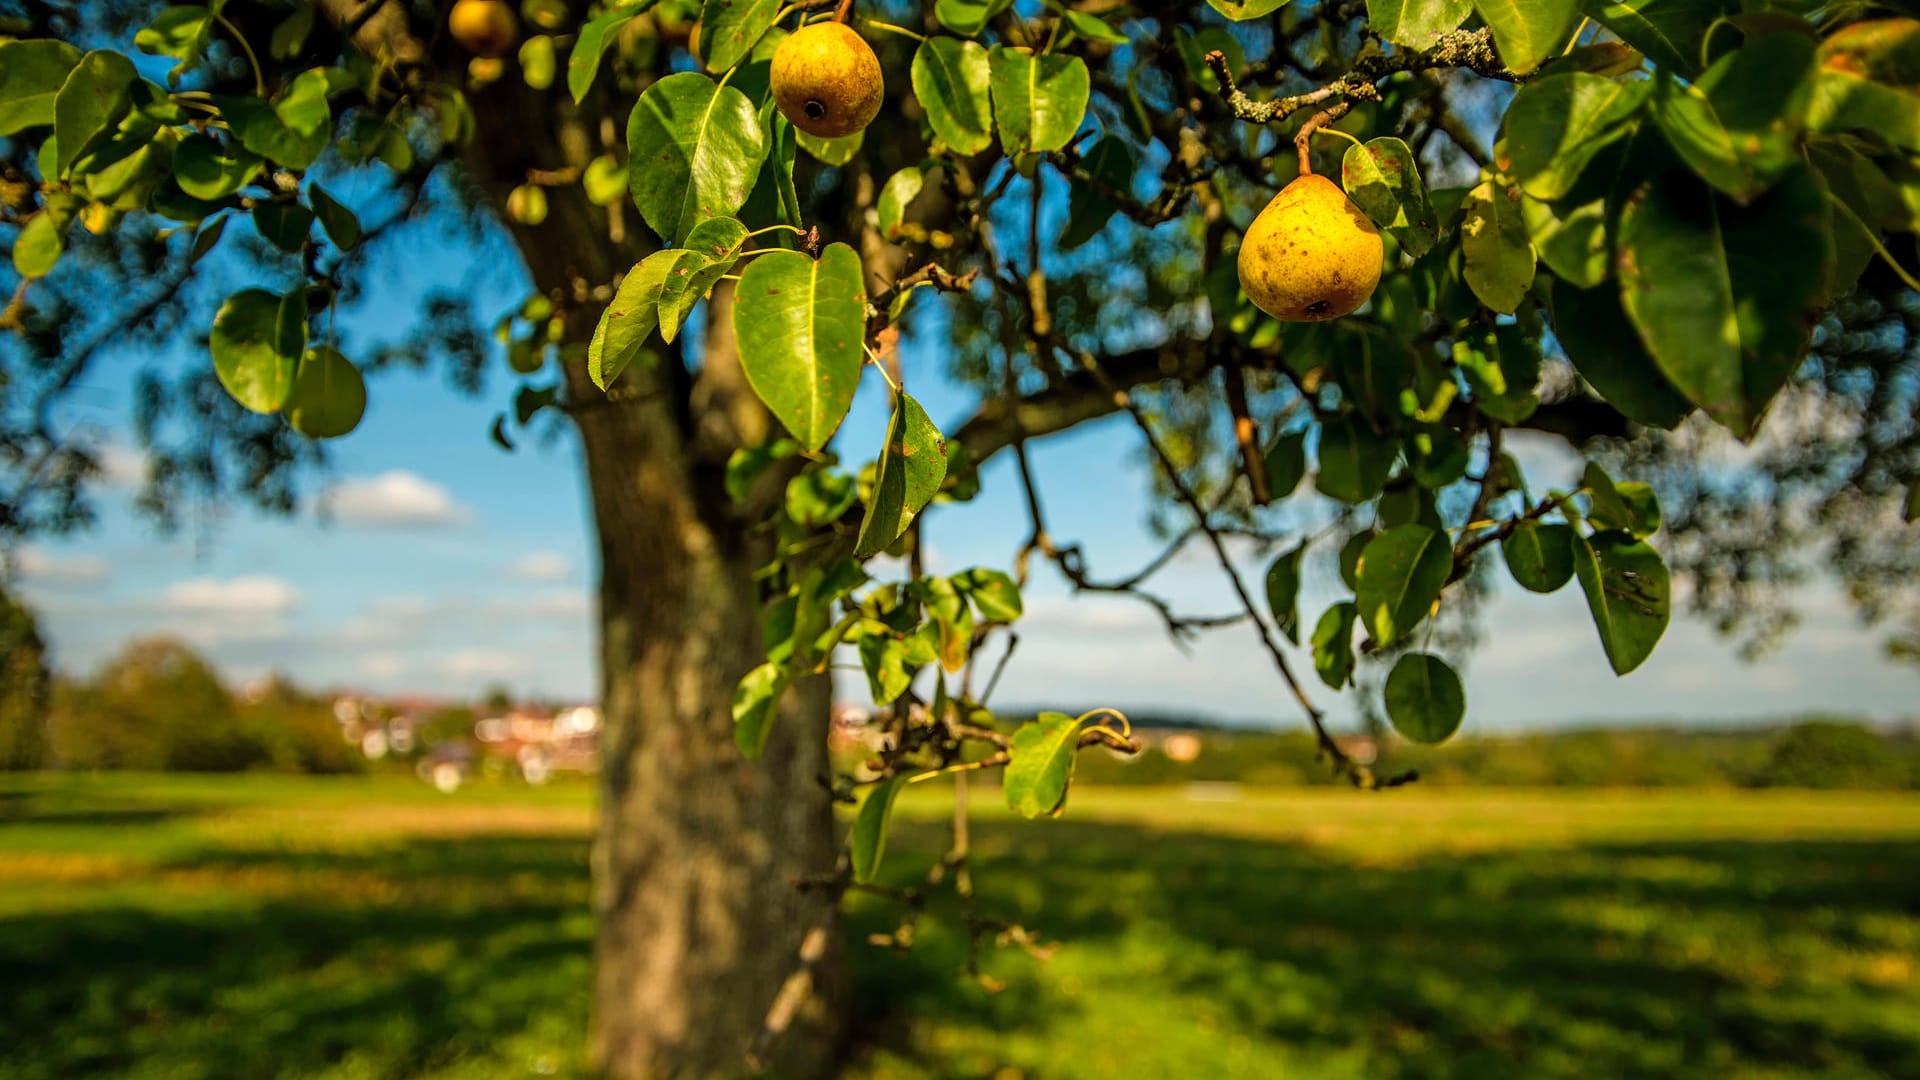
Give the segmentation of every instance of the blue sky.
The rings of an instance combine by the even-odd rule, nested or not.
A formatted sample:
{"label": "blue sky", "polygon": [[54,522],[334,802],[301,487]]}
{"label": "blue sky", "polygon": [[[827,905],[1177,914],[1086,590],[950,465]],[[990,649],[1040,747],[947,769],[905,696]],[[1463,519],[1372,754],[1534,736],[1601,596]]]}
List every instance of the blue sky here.
{"label": "blue sky", "polygon": [[[363,427],[335,445],[332,466],[297,519],[265,517],[236,508],[215,528],[165,539],[128,509],[139,466],[126,431],[124,372],[133,357],[98,366],[65,409],[63,420],[98,430],[111,466],[99,527],[81,536],[33,544],[16,553],[17,588],[39,611],[59,667],[84,673],[138,634],[173,633],[193,642],[235,679],[281,670],[308,684],[470,696],[501,682],[521,692],[586,699],[596,692],[592,590],[596,566],[578,451],[570,435],[505,454],[488,440],[487,425],[512,394],[503,355],[479,399],[452,394],[437,373],[392,372],[376,381]],[[1747,666],[1702,623],[1679,615],[1652,660],[1624,680],[1610,674],[1577,588],[1539,598],[1504,584],[1485,612],[1491,645],[1463,658],[1471,730],[1509,730],[1611,719],[1703,721],[1755,720],[1826,708],[1899,718],[1920,698],[1920,672],[1885,661],[1875,632],[1860,627],[1830,586],[1804,593],[1805,623],[1776,658]],[[1217,630],[1188,652],[1173,646],[1149,608],[1125,597],[1071,597],[1051,568],[1037,562],[1019,649],[1001,684],[999,703],[1196,711],[1237,722],[1291,726],[1299,721],[1264,655],[1246,626]],[[1131,424],[1112,418],[1036,444],[1035,463],[1056,537],[1081,544],[1097,577],[1122,575],[1158,550],[1145,525],[1149,479]],[[927,526],[932,570],[1008,564],[1029,530],[1010,459],[989,465],[979,500],[931,510]],[[388,261],[374,301],[354,316],[359,326],[395,325],[443,275],[463,274],[489,311],[508,309],[524,292],[520,279],[489,252],[440,248],[435,257]],[[1194,546],[1157,579],[1157,590],[1188,613],[1231,611],[1231,595],[1204,547]],[[934,349],[910,342],[904,357],[908,387],[949,430],[971,411],[972,393],[945,379]],[[885,401],[878,378],[868,380],[837,443],[849,461],[871,455],[883,435]],[[1536,484],[1569,483],[1579,464],[1551,442],[1519,440],[1519,455]],[[1331,548],[1311,555],[1303,608],[1310,619],[1339,593]],[[1306,650],[1292,650],[1296,665],[1337,719],[1353,717],[1352,703],[1314,683]],[[1242,575],[1258,590],[1264,564],[1241,549]],[[842,673],[842,695],[859,696],[863,681]]]}

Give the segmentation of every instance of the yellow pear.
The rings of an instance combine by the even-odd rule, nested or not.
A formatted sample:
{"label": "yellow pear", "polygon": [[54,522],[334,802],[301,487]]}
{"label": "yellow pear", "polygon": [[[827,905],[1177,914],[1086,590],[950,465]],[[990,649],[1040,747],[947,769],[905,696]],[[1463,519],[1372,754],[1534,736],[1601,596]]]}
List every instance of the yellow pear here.
{"label": "yellow pear", "polygon": [[508,5],[501,0],[457,0],[449,15],[449,30],[454,39],[469,52],[480,57],[493,58],[505,54],[514,44],[518,36],[517,19]]}
{"label": "yellow pear", "polygon": [[880,65],[871,47],[852,29],[839,22],[822,22],[805,26],[785,39],[775,50],[770,69],[771,90],[782,114],[798,129],[816,137],[831,138],[846,136],[864,129],[877,114],[885,91]]}
{"label": "yellow pear", "polygon": [[1298,177],[1278,193],[1258,215],[1243,238],[1238,255],[1239,278],[1245,295],[1261,310],[1284,321],[1319,321],[1347,315],[1367,301],[1381,278],[1384,248],[1377,228],[1338,186],[1324,177],[1310,173]]}

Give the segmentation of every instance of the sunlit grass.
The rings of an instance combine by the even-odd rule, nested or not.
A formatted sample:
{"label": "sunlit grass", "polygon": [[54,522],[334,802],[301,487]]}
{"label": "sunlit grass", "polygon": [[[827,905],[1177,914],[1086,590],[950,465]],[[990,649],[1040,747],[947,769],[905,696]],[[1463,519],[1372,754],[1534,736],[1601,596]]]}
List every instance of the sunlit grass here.
{"label": "sunlit grass", "polygon": [[[1028,926],[1055,949],[1044,963],[1017,949],[988,949],[981,962],[999,993],[969,979],[952,899],[936,898],[908,953],[860,944],[900,923],[899,907],[860,896],[849,913],[862,1022],[850,1077],[1164,1077],[1920,1076],[1920,797],[1892,795],[1696,792],[1463,792],[1431,788],[1371,797],[1342,791],[1078,791],[1061,821],[1012,822],[988,789],[976,799],[975,862],[981,914]],[[54,777],[0,782],[0,1077],[484,1077],[582,1075],[592,936],[587,874],[592,786],[482,786],[445,797],[410,779]],[[942,792],[916,789],[902,807],[883,877],[915,883],[946,844]]]}

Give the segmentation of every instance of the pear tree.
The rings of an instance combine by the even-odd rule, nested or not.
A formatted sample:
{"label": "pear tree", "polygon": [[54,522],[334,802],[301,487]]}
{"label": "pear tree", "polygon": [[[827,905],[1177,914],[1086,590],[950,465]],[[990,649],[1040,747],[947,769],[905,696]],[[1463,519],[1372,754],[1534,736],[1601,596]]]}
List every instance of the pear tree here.
{"label": "pear tree", "polygon": [[[1273,668],[1272,718],[1307,725],[1330,772],[1368,791],[1412,780],[1347,758],[1328,721],[1324,692],[1359,686],[1406,739],[1438,743],[1472,721],[1458,672],[1464,618],[1497,575],[1588,613],[1598,661],[1629,675],[1660,643],[1681,580],[1709,604],[1747,595],[1712,553],[1752,555],[1751,521],[1821,521],[1870,616],[1913,612],[1920,445],[1913,410],[1920,164],[1920,22],[1873,8],[1786,0],[1321,0],[456,0],[214,0],[170,6],[0,2],[0,238],[9,268],[0,327],[0,542],[85,526],[102,461],[57,405],[125,351],[185,339],[201,362],[137,375],[133,425],[149,458],[142,506],[166,520],[221,498],[297,510],[302,477],[379,402],[382,371],[434,363],[467,391],[509,378],[495,443],[569,429],[583,452],[598,548],[604,768],[595,856],[594,1063],[612,1077],[825,1074],[849,1020],[837,907],[848,889],[965,880],[967,785],[995,775],[1012,811],[1042,819],[1067,809],[1078,753],[1139,748],[1114,701],[1029,718],[1004,715],[991,696],[1040,566],[1075,589],[1148,605],[1181,642],[1249,633]],[[1136,436],[1169,549],[1137,572],[1095,571],[1029,465],[1058,432],[1108,418]],[[352,329],[380,269],[448,227],[512,249],[529,285],[510,305],[467,294],[453,265],[413,325]],[[1027,510],[1027,541],[1000,566],[928,567],[944,506],[971,501],[996,457]],[[893,807],[910,784],[956,801],[955,850],[932,871],[883,858]],[[857,664],[882,750],[837,776],[825,751],[830,665]],[[1237,605],[1202,615],[1153,588],[1153,573],[1191,544],[1214,563]],[[1576,483],[1541,483],[1510,452],[1516,432],[1558,439],[1588,462]],[[892,418],[877,447],[836,438],[862,379],[883,382]],[[970,416],[933,417],[915,394],[941,367],[978,394]],[[1716,484],[1720,439],[1746,441],[1771,484]],[[1338,570],[1343,595],[1322,612],[1301,609],[1308,562]],[[967,908],[974,946],[1031,939]],[[1257,582],[1235,554],[1265,552]],[[854,808],[842,841],[833,803]]]}

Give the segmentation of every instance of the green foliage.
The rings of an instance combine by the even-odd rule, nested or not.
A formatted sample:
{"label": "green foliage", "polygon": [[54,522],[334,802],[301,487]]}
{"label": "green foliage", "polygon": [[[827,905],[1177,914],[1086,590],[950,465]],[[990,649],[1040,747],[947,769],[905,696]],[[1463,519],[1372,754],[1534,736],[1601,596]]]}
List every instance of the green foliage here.
{"label": "green foliage", "polygon": [[737,286],[733,317],[742,366],[758,395],[805,450],[823,449],[850,408],[863,364],[864,294],[859,256],[845,244],[830,245],[817,260],[796,252],[772,251],[751,261]]}
{"label": "green foliage", "polygon": [[0,587],[0,772],[30,770],[44,766],[47,756],[47,712],[49,704],[50,683],[45,646],[39,636],[33,614]]}
{"label": "green foliage", "polygon": [[1414,742],[1432,744],[1443,742],[1458,729],[1465,712],[1464,691],[1458,676],[1441,658],[1424,653],[1408,652],[1397,660],[1385,683],[1383,695],[1387,713],[1396,731]]}
{"label": "green foliage", "polygon": [[1006,805],[1024,817],[1058,816],[1063,810],[1077,755],[1076,746],[1082,720],[1061,713],[1043,712],[1036,719],[1021,726],[1012,737],[1003,783]]}

